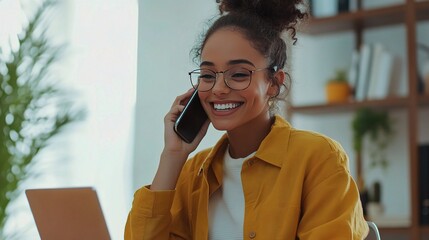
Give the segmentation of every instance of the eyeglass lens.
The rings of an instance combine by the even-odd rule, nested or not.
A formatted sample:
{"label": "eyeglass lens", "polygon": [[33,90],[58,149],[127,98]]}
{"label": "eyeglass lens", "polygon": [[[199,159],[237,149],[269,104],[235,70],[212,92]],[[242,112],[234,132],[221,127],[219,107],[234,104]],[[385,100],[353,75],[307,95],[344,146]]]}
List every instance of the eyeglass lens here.
{"label": "eyeglass lens", "polygon": [[[228,87],[234,90],[242,90],[247,88],[250,84],[252,71],[241,67],[232,68],[227,70],[223,72],[223,80]],[[215,72],[209,69],[197,69],[190,73],[191,82],[194,88],[200,91],[208,91],[212,89],[216,83],[217,75],[222,72]]]}

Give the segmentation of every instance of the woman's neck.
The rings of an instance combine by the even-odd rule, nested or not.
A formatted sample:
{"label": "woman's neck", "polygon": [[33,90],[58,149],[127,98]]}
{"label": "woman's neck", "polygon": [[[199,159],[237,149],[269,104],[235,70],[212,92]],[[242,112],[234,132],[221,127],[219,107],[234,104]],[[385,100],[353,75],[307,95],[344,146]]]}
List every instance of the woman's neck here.
{"label": "woman's neck", "polygon": [[259,147],[264,138],[267,136],[271,129],[271,127],[274,121],[274,117],[272,117],[268,114],[266,115],[264,114],[233,130],[227,132],[230,146],[229,147],[229,152],[232,158],[243,158],[256,151]]}

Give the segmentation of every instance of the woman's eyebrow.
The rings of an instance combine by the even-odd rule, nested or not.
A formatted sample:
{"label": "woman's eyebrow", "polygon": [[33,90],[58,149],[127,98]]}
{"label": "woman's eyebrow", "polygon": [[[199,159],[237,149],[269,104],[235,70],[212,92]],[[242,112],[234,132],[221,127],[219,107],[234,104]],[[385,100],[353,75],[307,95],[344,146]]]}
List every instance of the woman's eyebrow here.
{"label": "woman's eyebrow", "polygon": [[[233,59],[235,60],[231,60],[226,64],[230,65],[245,64],[246,64],[250,65],[255,67],[255,66],[251,61],[244,59]],[[207,61],[203,61],[200,65],[200,67],[203,66],[214,66],[216,65],[212,62]]]}
{"label": "woman's eyebrow", "polygon": [[200,67],[205,66],[214,66],[216,65],[212,62],[207,61],[203,61],[200,65]]}
{"label": "woman's eyebrow", "polygon": [[247,64],[255,67],[255,66],[251,61],[244,59],[235,59],[237,60],[232,60],[228,61],[228,65],[244,64]]}

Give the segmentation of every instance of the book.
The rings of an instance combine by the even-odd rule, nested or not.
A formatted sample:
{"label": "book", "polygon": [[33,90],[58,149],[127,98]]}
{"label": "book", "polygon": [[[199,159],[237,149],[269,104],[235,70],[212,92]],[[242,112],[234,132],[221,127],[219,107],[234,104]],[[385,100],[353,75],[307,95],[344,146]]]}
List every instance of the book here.
{"label": "book", "polygon": [[383,99],[387,97],[390,93],[392,82],[393,72],[394,60],[394,56],[390,53],[386,51],[382,51],[380,55],[377,65],[373,65],[376,69],[375,74],[371,80],[371,84],[368,96],[369,99]]}
{"label": "book", "polygon": [[373,51],[370,70],[369,74],[368,83],[368,90],[367,97],[368,99],[372,99],[376,98],[375,93],[377,90],[379,83],[380,79],[381,61],[382,56],[385,51],[383,45],[379,43],[375,43],[373,46]]}
{"label": "book", "polygon": [[427,59],[425,63],[423,65],[423,74],[422,78],[424,89],[424,94],[429,95],[429,59]]}
{"label": "book", "polygon": [[351,63],[349,70],[348,75],[349,84],[352,90],[354,97],[356,94],[356,90],[358,78],[359,62],[359,52],[358,50],[354,50],[352,54]]}
{"label": "book", "polygon": [[386,98],[390,93],[391,86],[392,84],[394,65],[395,60],[394,56],[390,53],[385,51],[382,55],[381,59],[379,77],[379,83],[375,92],[375,97],[378,98]]}
{"label": "book", "polygon": [[419,212],[419,221],[421,225],[429,225],[429,144],[419,145],[418,149],[419,157]]}
{"label": "book", "polygon": [[367,44],[363,44],[360,48],[360,55],[359,64],[358,79],[356,88],[356,92],[355,99],[358,101],[362,101],[366,99],[367,97],[368,88],[369,80],[369,76],[371,65],[372,51],[371,46]]}

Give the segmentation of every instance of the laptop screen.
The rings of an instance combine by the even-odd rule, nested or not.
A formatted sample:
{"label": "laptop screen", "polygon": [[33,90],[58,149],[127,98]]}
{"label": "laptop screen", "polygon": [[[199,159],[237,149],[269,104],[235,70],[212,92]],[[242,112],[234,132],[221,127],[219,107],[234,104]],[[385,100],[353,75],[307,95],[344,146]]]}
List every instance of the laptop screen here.
{"label": "laptop screen", "polygon": [[30,189],[26,190],[26,195],[40,236],[42,240],[60,239],[67,240],[71,239],[92,240],[97,239],[102,240],[106,240],[110,239],[109,233],[107,227],[97,195],[96,191],[92,188],[88,187],[82,188],[66,188],[44,189]]}

